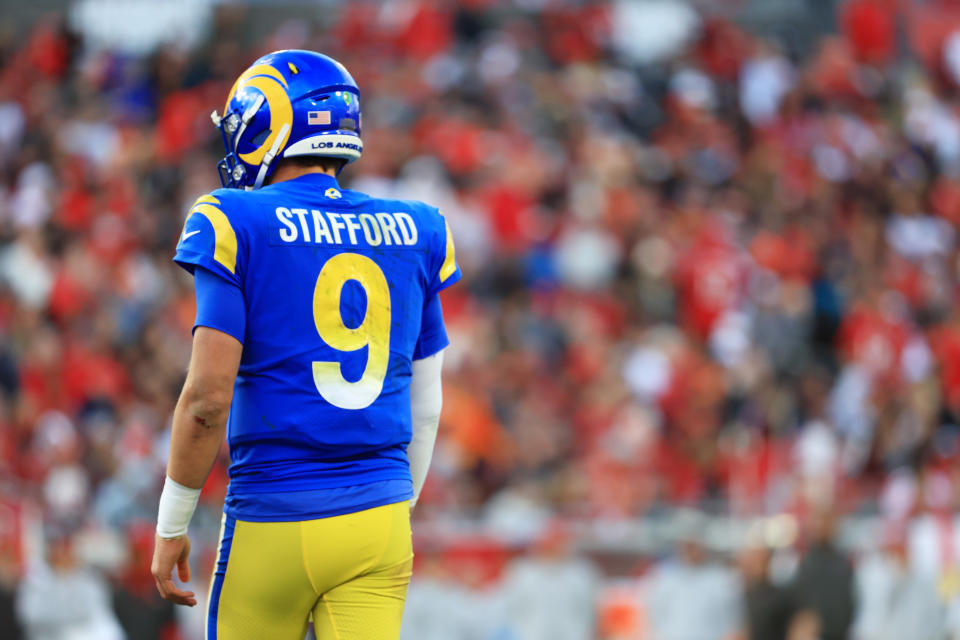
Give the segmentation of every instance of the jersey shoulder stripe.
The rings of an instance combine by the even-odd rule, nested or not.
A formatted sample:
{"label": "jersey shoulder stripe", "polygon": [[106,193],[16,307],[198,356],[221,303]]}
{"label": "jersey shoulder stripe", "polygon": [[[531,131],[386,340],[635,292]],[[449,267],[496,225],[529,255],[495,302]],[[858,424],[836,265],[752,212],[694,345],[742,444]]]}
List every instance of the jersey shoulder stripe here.
{"label": "jersey shoulder stripe", "polygon": [[190,216],[201,215],[207,218],[213,228],[214,236],[214,250],[213,259],[232,273],[236,273],[237,251],[237,238],[236,233],[229,219],[220,207],[220,201],[212,195],[205,195],[198,199],[191,209]]}
{"label": "jersey shoulder stripe", "polygon": [[242,260],[242,243],[238,215],[241,209],[226,190],[218,189],[197,199],[188,211],[177,247],[174,259],[176,263],[192,273],[195,266],[201,266],[221,275],[235,283],[239,283],[239,273]]}
{"label": "jersey shoulder stripe", "polygon": [[455,248],[451,231],[448,223],[444,220],[446,238],[445,247],[445,258],[439,272],[440,283],[445,283],[458,269],[456,261]]}

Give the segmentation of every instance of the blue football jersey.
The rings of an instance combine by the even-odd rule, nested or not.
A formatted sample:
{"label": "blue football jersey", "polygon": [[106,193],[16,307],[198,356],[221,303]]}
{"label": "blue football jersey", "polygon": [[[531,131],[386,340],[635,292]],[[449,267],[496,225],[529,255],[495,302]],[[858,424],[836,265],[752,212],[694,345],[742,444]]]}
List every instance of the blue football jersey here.
{"label": "blue football jersey", "polygon": [[410,384],[412,359],[431,355],[446,346],[445,331],[424,321],[425,305],[461,277],[449,228],[439,210],[419,202],[378,199],[339,187],[335,179],[323,174],[309,174],[252,191],[220,189],[198,199],[186,221],[174,260],[190,272],[202,266],[242,291],[245,315],[242,356],[227,427],[231,463],[226,512],[241,520],[300,520],[352,512],[410,498],[412,491],[406,448],[411,438]]}

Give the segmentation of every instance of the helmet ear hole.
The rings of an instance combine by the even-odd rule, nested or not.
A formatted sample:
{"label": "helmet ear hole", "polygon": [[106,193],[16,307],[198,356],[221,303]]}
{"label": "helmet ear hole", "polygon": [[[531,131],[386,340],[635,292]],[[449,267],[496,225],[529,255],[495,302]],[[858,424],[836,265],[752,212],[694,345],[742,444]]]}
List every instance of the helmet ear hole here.
{"label": "helmet ear hole", "polygon": [[270,134],[270,129],[264,129],[251,139],[251,144],[257,147],[261,146]]}

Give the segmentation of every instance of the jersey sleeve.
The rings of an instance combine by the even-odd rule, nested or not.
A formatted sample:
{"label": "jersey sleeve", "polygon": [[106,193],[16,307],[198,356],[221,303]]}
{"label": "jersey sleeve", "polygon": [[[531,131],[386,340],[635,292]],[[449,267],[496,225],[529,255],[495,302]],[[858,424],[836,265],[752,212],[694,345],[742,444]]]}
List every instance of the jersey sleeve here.
{"label": "jersey sleeve", "polygon": [[446,219],[438,212],[441,227],[433,248],[433,259],[431,263],[431,271],[427,295],[428,300],[439,292],[460,280],[463,275],[456,260],[456,252],[452,233]]}
{"label": "jersey sleeve", "polygon": [[246,326],[246,307],[243,293],[236,284],[203,266],[194,267],[194,276],[197,311],[194,329],[200,326],[212,328],[232,336],[242,344],[244,342]]}
{"label": "jersey sleeve", "polygon": [[178,243],[174,260],[177,264],[193,274],[196,266],[201,266],[239,286],[241,281],[238,275],[238,254],[241,249],[234,225],[225,213],[221,200],[213,195],[205,195],[198,199],[191,208]]}
{"label": "jersey sleeve", "polygon": [[449,342],[445,327],[439,295],[435,294],[425,302],[422,317],[420,335],[416,344],[412,358],[414,360],[419,360],[434,355],[448,346]]}

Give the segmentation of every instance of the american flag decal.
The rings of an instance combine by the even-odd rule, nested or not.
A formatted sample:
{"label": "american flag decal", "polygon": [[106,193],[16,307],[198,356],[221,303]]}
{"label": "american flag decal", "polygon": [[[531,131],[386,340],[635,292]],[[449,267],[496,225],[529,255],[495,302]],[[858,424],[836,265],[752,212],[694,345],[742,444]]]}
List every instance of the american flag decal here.
{"label": "american flag decal", "polygon": [[331,116],[330,111],[308,111],[308,125],[327,125],[331,124]]}

